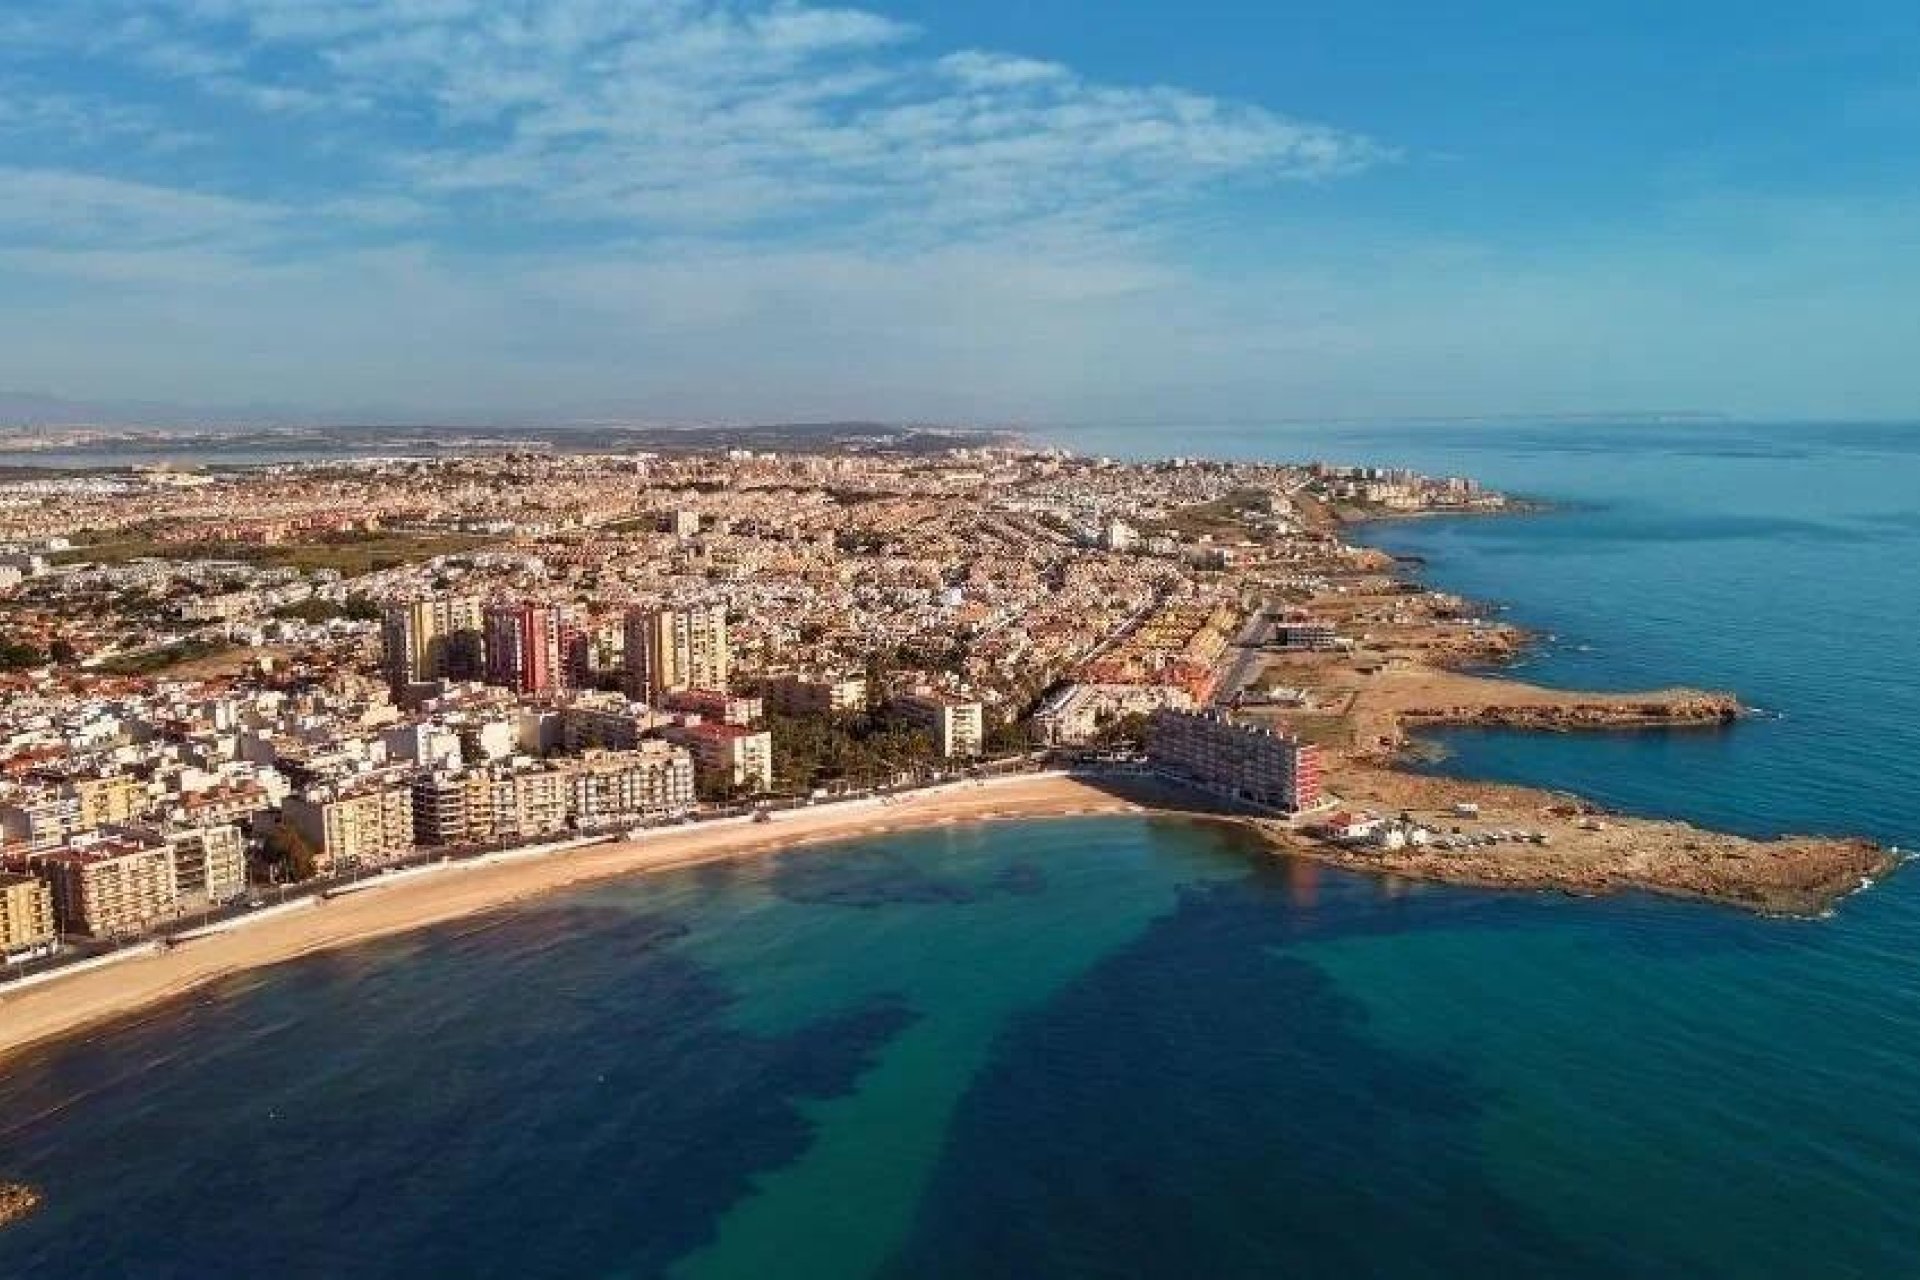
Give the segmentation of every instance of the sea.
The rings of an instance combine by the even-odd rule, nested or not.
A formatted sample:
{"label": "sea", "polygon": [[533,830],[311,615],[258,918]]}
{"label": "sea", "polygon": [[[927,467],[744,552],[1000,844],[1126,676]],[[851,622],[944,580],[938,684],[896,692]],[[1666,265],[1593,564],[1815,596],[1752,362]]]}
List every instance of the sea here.
{"label": "sea", "polygon": [[[1107,816],[936,828],[593,886],[421,932],[257,971],[0,1067],[0,1177],[38,1185],[45,1208],[0,1234],[0,1277],[1098,1277],[1451,1276],[1894,1277],[1920,1275],[1920,868],[1894,874],[1817,919],[1766,919],[1711,905],[1635,896],[1589,899],[1397,883],[1270,857],[1213,824]],[[1437,736],[1428,769],[1575,789],[1613,806],[1756,834],[1821,830],[1920,845],[1920,504],[1920,426],[1565,422],[1058,430],[1057,442],[1087,453],[1325,459],[1465,474],[1549,504],[1540,514],[1380,523],[1361,535],[1539,636],[1518,671],[1545,684],[1617,689],[1678,684],[1734,690],[1767,713],[1724,731],[1575,736],[1458,732]]]}

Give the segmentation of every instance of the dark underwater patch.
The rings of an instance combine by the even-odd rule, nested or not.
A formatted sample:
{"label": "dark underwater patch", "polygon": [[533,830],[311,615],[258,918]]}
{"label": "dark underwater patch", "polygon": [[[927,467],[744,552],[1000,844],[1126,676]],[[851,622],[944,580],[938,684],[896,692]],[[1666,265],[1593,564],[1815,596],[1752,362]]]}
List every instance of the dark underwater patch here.
{"label": "dark underwater patch", "polygon": [[[1402,1054],[1369,1038],[1363,1011],[1315,967],[1284,950],[1300,932],[1299,916],[1275,898],[1283,886],[1265,877],[1191,892],[1178,910],[1042,1007],[1012,1024],[958,1111],[911,1236],[887,1270],[892,1277],[1148,1277],[1397,1274],[1610,1274],[1623,1262],[1563,1238],[1488,1182],[1475,1145],[1485,1099],[1455,1069]],[[1322,914],[1319,932],[1338,932],[1340,918],[1377,921],[1381,912],[1349,913],[1336,901]],[[1477,894],[1452,897],[1477,914]]]}
{"label": "dark underwater patch", "polygon": [[900,999],[879,999],[776,1038],[742,1033],[725,1018],[733,994],[671,943],[678,922],[604,909],[571,907],[514,913],[478,930],[451,927],[371,950],[328,955],[287,968],[240,998],[192,999],[141,1024],[44,1054],[0,1078],[0,1139],[10,1172],[46,1189],[46,1211],[0,1237],[0,1275],[85,1277],[511,1276],[654,1275],[711,1238],[719,1215],[750,1190],[755,1175],[790,1164],[813,1140],[800,1103],[841,1095],[916,1016]]}

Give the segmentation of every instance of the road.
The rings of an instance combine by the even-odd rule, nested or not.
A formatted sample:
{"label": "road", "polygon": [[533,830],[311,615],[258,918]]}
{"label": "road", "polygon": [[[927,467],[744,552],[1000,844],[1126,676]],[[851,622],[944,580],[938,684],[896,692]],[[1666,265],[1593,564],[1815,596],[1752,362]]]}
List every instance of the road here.
{"label": "road", "polygon": [[1264,611],[1256,609],[1250,615],[1233,642],[1227,666],[1215,689],[1212,702],[1217,706],[1230,706],[1235,698],[1258,674],[1262,655],[1261,646],[1266,639],[1270,628]]}

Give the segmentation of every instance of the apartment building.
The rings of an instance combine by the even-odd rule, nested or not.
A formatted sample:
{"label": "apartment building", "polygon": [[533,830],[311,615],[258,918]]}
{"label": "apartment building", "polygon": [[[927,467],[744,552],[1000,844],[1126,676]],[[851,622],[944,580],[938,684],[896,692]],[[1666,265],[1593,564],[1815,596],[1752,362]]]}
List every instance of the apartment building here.
{"label": "apartment building", "polygon": [[494,780],[489,769],[442,769],[417,775],[410,784],[415,844],[430,847],[486,842],[495,838]]}
{"label": "apartment building", "polygon": [[703,720],[745,727],[764,717],[765,701],[759,696],[731,694],[724,690],[708,689],[692,689],[667,693],[662,700],[663,707],[672,712],[697,715]]}
{"label": "apartment building", "polygon": [[414,778],[412,789],[416,843],[426,846],[442,846],[535,838],[565,830],[570,822],[572,790],[567,771],[557,767],[531,766],[516,769],[504,767],[437,771]]}
{"label": "apartment building", "polygon": [[385,672],[396,693],[417,682],[446,678],[477,678],[482,674],[484,649],[482,609],[477,599],[456,597],[389,603],[383,615],[382,635]]}
{"label": "apartment building", "polygon": [[47,882],[33,875],[0,872],[0,958],[19,956],[36,951],[54,942],[57,936],[52,889]]}
{"label": "apartment building", "polygon": [[108,836],[93,835],[67,847],[34,857],[32,866],[50,885],[56,922],[63,933],[108,937],[142,933],[177,915],[180,907],[174,852],[166,842],[144,835],[118,833]]}
{"label": "apartment building", "polygon": [[129,774],[99,774],[68,777],[61,783],[60,793],[77,801],[77,831],[88,831],[125,823],[144,812],[148,805],[147,787],[141,780]]}
{"label": "apartment building", "polygon": [[869,687],[864,676],[841,674],[783,674],[769,679],[763,683],[763,696],[766,709],[780,714],[794,716],[822,716],[835,713],[854,713],[866,710]]}
{"label": "apartment building", "polygon": [[1170,685],[1140,684],[1071,684],[1062,689],[1042,705],[1031,717],[1031,733],[1034,741],[1049,745],[1077,745],[1086,743],[1107,728],[1132,716],[1146,716],[1163,707],[1190,709],[1194,700],[1186,688]]}
{"label": "apartment building", "polygon": [[631,702],[617,695],[579,698],[560,709],[559,745],[569,753],[598,749],[626,751],[637,749],[647,734],[673,721],[671,717],[655,711],[644,704]]}
{"label": "apartment building", "polygon": [[724,690],[729,686],[731,662],[725,606],[716,605],[687,608],[636,608],[629,611],[625,620],[625,663],[629,690],[635,695],[656,699],[668,691],[697,689]]}
{"label": "apartment building", "polygon": [[582,829],[594,829],[620,823],[680,815],[691,810],[696,802],[694,763],[687,749],[657,740],[643,743],[639,749],[626,752],[594,752],[560,764],[570,783],[572,819]]}
{"label": "apartment building", "polygon": [[687,748],[692,755],[697,779],[713,790],[722,792],[743,789],[749,792],[762,792],[772,789],[774,773],[771,733],[764,731],[753,731],[736,724],[708,721],[671,727],[662,732],[668,740]]}
{"label": "apartment building", "polygon": [[76,797],[43,790],[24,793],[0,806],[0,835],[7,844],[19,846],[29,853],[47,852],[59,847],[81,830],[81,805]]}
{"label": "apartment building", "polygon": [[1274,643],[1286,649],[1321,651],[1339,647],[1340,639],[1335,624],[1330,621],[1300,617],[1279,620],[1274,626]]}
{"label": "apartment building", "polygon": [[1296,812],[1315,807],[1322,799],[1322,761],[1319,747],[1265,727],[1236,722],[1222,712],[1161,709],[1149,716],[1147,746],[1149,760],[1156,766],[1214,793],[1270,808]]}
{"label": "apartment building", "polygon": [[229,823],[202,826],[138,827],[129,829],[129,834],[145,842],[160,841],[172,852],[179,905],[186,910],[222,905],[244,895],[247,889],[247,867],[244,838],[239,828]]}
{"label": "apartment building", "polygon": [[272,809],[274,803],[272,795],[262,784],[245,780],[183,793],[165,809],[185,826],[206,826],[241,822]]}
{"label": "apartment building", "polygon": [[523,695],[551,692],[565,682],[562,611],[555,606],[530,602],[495,602],[485,607],[483,618],[486,683],[511,688]]}
{"label": "apartment building", "polygon": [[968,757],[981,755],[984,744],[984,709],[980,702],[934,692],[918,692],[896,699],[893,706],[909,723],[930,733],[940,754],[946,757]]}
{"label": "apartment building", "polygon": [[412,793],[408,785],[393,776],[353,780],[288,796],[281,808],[281,818],[315,850],[317,870],[324,875],[339,867],[383,861],[409,853],[415,845]]}

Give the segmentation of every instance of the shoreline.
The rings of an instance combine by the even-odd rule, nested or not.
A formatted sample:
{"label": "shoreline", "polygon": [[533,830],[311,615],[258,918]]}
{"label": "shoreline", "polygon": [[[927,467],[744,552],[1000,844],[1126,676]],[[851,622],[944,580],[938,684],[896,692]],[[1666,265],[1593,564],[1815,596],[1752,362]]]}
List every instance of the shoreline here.
{"label": "shoreline", "polygon": [[[242,927],[192,936],[166,950],[137,952],[116,963],[60,974],[15,992],[0,988],[0,1063],[60,1040],[103,1029],[235,975],[507,908],[545,895],[606,881],[947,826],[1097,816],[1220,822],[1253,836],[1267,856],[1296,857],[1351,873],[1489,890],[1558,893],[1575,897],[1640,892],[1781,916],[1816,916],[1899,866],[1901,857],[1865,841],[1794,837],[1763,841],[1699,830],[1681,822],[1611,816],[1601,831],[1610,856],[1601,859],[1576,849],[1493,854],[1413,849],[1392,852],[1339,845],[1305,835],[1297,825],[1214,807],[1205,798],[1151,776],[1046,773],[965,782],[882,800],[866,799],[787,813],[772,823],[728,823],[588,846],[522,853],[374,881],[353,892],[240,922]],[[1434,792],[1468,790],[1537,816],[1548,803],[1568,804],[1571,797],[1520,786],[1429,777],[1390,766],[1350,771],[1355,796],[1405,809],[1439,802]],[[1690,860],[1647,856],[1646,839],[1682,841],[1696,855]],[[1700,868],[1715,859],[1733,859],[1741,874],[1718,881]],[[1408,795],[1406,787],[1426,787],[1425,796]]]}
{"label": "shoreline", "polygon": [[[1618,814],[1571,794],[1512,783],[1418,773],[1389,764],[1350,767],[1343,776],[1343,798],[1391,813],[1411,815],[1432,829],[1542,833],[1547,842],[1510,838],[1458,848],[1438,844],[1385,848],[1320,840],[1270,824],[1261,824],[1269,842],[1288,852],[1354,872],[1490,890],[1549,892],[1585,897],[1642,892],[1778,917],[1813,918],[1829,914],[1839,902],[1900,868],[1906,856],[1867,839],[1793,834],[1761,839],[1701,828],[1677,819]],[[1453,806],[1466,799],[1478,807],[1473,820],[1459,818]]]}
{"label": "shoreline", "polygon": [[[1377,513],[1356,518],[1323,510],[1323,528],[1360,557],[1345,571],[1352,584],[1306,602],[1362,639],[1357,649],[1287,654],[1260,667],[1313,692],[1302,718],[1320,721],[1338,801],[1459,835],[1463,807],[1472,811],[1468,834],[1493,833],[1482,842],[1383,847],[1308,836],[1300,824],[1226,811],[1149,777],[1055,772],[978,780],[785,812],[768,825],[737,819],[560,849],[535,847],[368,881],[335,896],[301,898],[161,948],[135,949],[0,989],[0,1061],[39,1045],[115,1022],[235,974],[507,907],[547,893],[609,879],[953,824],[1109,814],[1224,821],[1258,836],[1269,855],[1298,857],[1354,873],[1484,889],[1592,896],[1632,890],[1776,915],[1815,916],[1899,867],[1903,856],[1867,840],[1803,836],[1753,840],[1664,818],[1617,815],[1566,793],[1493,780],[1436,777],[1405,767],[1420,730],[1452,726],[1570,732],[1724,727],[1748,712],[1734,695],[1694,689],[1596,693],[1534,685],[1499,672],[1538,639],[1518,625],[1473,618],[1463,603],[1427,582],[1425,560],[1413,564],[1342,534],[1360,525],[1410,519],[1534,515],[1555,507],[1527,502],[1490,510]],[[1257,716],[1285,729],[1295,717],[1279,710]],[[1417,617],[1397,612],[1418,600]]]}
{"label": "shoreline", "polygon": [[[1510,667],[1541,640],[1538,632],[1487,617],[1488,607],[1434,586],[1424,556],[1413,563],[1348,534],[1380,521],[1444,514],[1420,512],[1355,518],[1330,510],[1327,527],[1345,545],[1372,558],[1357,565],[1359,590],[1319,591],[1306,605],[1363,637],[1357,649],[1341,654],[1295,654],[1271,659],[1261,672],[1311,692],[1305,713],[1267,712],[1275,728],[1319,721],[1317,739],[1328,752],[1330,784],[1344,802],[1416,822],[1442,837],[1431,844],[1390,847],[1309,838],[1297,830],[1266,824],[1269,841],[1291,852],[1351,871],[1470,887],[1589,895],[1641,891],[1783,916],[1815,917],[1896,870],[1907,859],[1897,850],[1863,838],[1790,834],[1760,840],[1712,830],[1670,817],[1623,815],[1566,792],[1501,780],[1434,775],[1408,767],[1428,729],[1459,728],[1555,733],[1706,731],[1733,727],[1754,712],[1733,693],[1691,688],[1598,692],[1534,684],[1513,675]],[[1528,503],[1496,511],[1443,513],[1455,518],[1534,514],[1553,507]],[[1404,598],[1374,576],[1384,570],[1390,582],[1409,584],[1418,608],[1401,617]]]}
{"label": "shoreline", "polygon": [[1181,816],[1180,810],[1121,795],[1062,772],[965,782],[952,787],[789,812],[776,821],[663,831],[643,838],[516,858],[451,865],[442,873],[404,876],[230,931],[211,933],[98,968],[64,973],[20,991],[0,990],[0,1063],[40,1045],[98,1028],[236,974],[493,910],[567,888],[618,878],[944,825],[1119,814]]}

